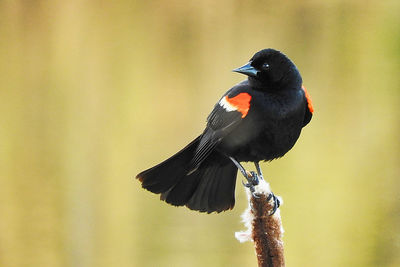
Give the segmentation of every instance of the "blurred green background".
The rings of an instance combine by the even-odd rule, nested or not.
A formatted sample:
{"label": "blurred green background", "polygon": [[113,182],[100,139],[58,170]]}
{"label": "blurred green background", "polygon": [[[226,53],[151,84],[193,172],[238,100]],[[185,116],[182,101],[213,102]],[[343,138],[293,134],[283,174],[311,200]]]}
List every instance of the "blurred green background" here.
{"label": "blurred green background", "polygon": [[313,99],[315,111],[313,120],[304,130],[296,146],[282,159],[261,165],[275,193],[283,197],[285,204],[280,208],[283,220],[286,262],[288,266],[400,266],[400,17],[400,1],[241,1],[130,1],[126,0],[112,1],[29,1],[1,0],[0,8],[0,266],[257,266],[252,243],[240,244],[234,237],[234,232],[244,229],[239,217],[247,205],[243,188],[238,178],[236,207],[232,211],[209,215],[171,206],[159,201],[157,196],[141,189],[140,183],[133,178],[138,172],[159,162],[179,150],[203,130],[206,117],[222,94],[245,77],[230,71],[244,63],[259,49],[270,47],[283,51],[295,62]]}

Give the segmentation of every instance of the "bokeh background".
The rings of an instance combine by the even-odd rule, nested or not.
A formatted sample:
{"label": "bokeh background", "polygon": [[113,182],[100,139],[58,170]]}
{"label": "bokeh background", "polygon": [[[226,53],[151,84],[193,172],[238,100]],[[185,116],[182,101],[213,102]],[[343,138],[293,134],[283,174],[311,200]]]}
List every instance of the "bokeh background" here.
{"label": "bokeh background", "polygon": [[0,8],[0,266],[257,266],[252,243],[240,244],[234,237],[234,232],[244,229],[239,217],[248,204],[238,178],[236,207],[232,211],[209,215],[171,206],[159,201],[157,196],[143,190],[133,177],[140,171],[157,163],[179,150],[203,130],[206,117],[222,94],[245,77],[230,71],[247,62],[253,53],[263,48],[272,47],[285,52],[297,65],[314,102],[315,114],[293,150],[280,160],[261,165],[273,189],[285,202],[281,209],[285,234],[285,253],[288,266],[400,266],[400,78],[400,1],[338,1],[260,1],[194,0],[112,1],[35,1],[1,0]]}

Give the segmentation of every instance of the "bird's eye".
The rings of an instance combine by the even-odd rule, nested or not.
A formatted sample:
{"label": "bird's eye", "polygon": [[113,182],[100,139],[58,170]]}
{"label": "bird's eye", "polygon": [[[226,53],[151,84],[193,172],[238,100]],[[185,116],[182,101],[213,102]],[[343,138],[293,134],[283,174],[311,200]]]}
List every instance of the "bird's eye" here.
{"label": "bird's eye", "polygon": [[268,70],[270,67],[268,63],[264,63],[262,66],[263,71],[264,70]]}

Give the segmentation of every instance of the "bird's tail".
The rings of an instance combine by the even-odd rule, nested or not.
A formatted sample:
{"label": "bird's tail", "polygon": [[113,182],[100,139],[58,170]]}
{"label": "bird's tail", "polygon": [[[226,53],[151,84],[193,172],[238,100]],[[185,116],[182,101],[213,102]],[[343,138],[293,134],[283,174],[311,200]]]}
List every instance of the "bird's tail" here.
{"label": "bird's tail", "polygon": [[225,156],[216,151],[212,152],[200,165],[195,171],[190,171],[191,162],[201,137],[198,137],[183,149],[165,161],[153,167],[138,174],[136,178],[142,182],[142,187],[154,193],[161,194],[161,199],[172,205],[179,206],[185,205],[191,209],[210,213],[215,211],[218,212],[233,208],[235,201],[234,195],[237,171],[236,166]]}

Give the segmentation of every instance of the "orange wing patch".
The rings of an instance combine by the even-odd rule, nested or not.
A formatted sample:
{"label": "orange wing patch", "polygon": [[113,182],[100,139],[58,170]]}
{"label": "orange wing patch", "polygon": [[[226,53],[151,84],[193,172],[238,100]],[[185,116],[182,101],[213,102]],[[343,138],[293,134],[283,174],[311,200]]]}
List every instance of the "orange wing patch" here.
{"label": "orange wing patch", "polygon": [[225,96],[225,98],[226,102],[236,110],[242,114],[242,118],[246,117],[250,108],[251,95],[247,93],[240,93],[234,97],[230,98],[227,96]]}
{"label": "orange wing patch", "polygon": [[313,113],[314,109],[313,110],[312,100],[310,95],[304,85],[302,85],[302,88],[305,94],[306,100],[307,98],[308,108],[311,113]]}

